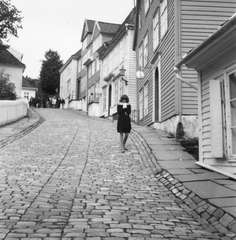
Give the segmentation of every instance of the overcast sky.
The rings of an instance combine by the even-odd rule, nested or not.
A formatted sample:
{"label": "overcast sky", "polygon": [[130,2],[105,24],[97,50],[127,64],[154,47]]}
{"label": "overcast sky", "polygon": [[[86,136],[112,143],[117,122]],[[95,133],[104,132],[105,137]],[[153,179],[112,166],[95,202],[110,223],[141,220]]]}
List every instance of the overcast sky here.
{"label": "overcast sky", "polygon": [[88,19],[121,24],[128,15],[134,6],[134,0],[11,0],[11,4],[15,6],[21,12],[23,29],[18,29],[18,38],[11,37],[9,43],[12,48],[24,54],[22,62],[27,66],[23,75],[33,78],[38,78],[42,64],[40,60],[44,59],[45,52],[50,49],[59,53],[61,59],[65,63],[71,55],[78,51],[82,46],[80,42],[83,28],[84,20]]}

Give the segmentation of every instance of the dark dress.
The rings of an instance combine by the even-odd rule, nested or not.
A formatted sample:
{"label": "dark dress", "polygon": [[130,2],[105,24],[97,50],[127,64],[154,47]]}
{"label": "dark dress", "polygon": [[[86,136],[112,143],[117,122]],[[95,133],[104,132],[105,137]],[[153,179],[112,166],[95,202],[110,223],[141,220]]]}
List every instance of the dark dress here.
{"label": "dark dress", "polygon": [[131,105],[129,104],[128,103],[127,108],[123,108],[123,105],[119,105],[118,103],[117,108],[117,112],[119,115],[118,121],[117,124],[117,131],[120,133],[130,133],[131,127],[130,115],[131,111]]}

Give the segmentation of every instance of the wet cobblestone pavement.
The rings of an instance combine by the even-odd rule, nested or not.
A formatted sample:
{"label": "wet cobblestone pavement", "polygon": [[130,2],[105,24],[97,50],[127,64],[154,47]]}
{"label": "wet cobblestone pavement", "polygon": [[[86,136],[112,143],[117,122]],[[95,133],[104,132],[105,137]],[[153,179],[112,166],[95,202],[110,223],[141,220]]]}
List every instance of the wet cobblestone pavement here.
{"label": "wet cobblestone pavement", "polygon": [[233,239],[230,235],[218,233],[199,219],[185,203],[174,195],[160,182],[154,176],[153,169],[146,162],[147,155],[142,152],[142,144],[132,133],[127,144],[128,150],[124,154],[119,151],[119,136],[116,131],[116,122],[111,122],[107,120],[88,118],[72,111],[53,109],[38,109],[39,113],[45,118],[45,122],[29,134],[0,149],[0,239],[13,240],[19,239],[26,240],[133,240],[169,239],[173,240],[196,239],[200,240],[211,239]]}

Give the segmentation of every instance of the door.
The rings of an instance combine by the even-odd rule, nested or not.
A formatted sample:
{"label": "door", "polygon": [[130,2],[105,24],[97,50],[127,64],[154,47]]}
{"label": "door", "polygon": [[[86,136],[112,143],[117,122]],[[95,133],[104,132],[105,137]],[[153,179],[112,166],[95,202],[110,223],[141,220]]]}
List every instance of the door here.
{"label": "door", "polygon": [[109,88],[108,101],[108,116],[110,116],[110,109],[112,102],[112,87],[110,84]]}
{"label": "door", "polygon": [[155,96],[154,100],[155,108],[154,107],[155,111],[155,122],[158,122],[159,120],[159,71],[158,66],[155,71]]}

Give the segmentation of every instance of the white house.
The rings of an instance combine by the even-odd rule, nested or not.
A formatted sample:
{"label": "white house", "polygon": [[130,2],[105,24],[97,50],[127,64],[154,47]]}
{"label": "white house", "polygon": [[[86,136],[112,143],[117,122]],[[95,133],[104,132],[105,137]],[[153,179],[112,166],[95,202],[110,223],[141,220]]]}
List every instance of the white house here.
{"label": "white house", "polygon": [[118,30],[114,38],[109,42],[108,46],[104,46],[99,50],[100,54],[101,66],[100,82],[100,86],[102,90],[102,94],[100,98],[100,117],[113,117],[115,120],[117,117],[117,104],[119,101],[120,97],[124,94],[128,95],[132,109],[131,119],[136,120],[137,114],[137,91],[136,66],[136,53],[132,49],[133,38],[134,30],[134,20],[135,10],[134,8],[124,21]]}
{"label": "white house", "polygon": [[14,83],[15,87],[15,90],[18,98],[21,98],[22,86],[22,76],[25,69],[25,65],[16,57],[7,49],[3,48],[1,48],[0,51],[0,72],[4,72],[5,75],[6,73],[9,77],[10,82]]}
{"label": "white house", "polygon": [[80,104],[78,100],[78,90],[77,75],[79,70],[80,72],[79,65],[79,60],[81,56],[81,50],[79,50],[69,58],[59,71],[60,73],[60,88],[59,92],[60,98],[65,100],[65,107],[70,108],[76,109],[80,109],[81,108]]}
{"label": "white house", "polygon": [[199,160],[196,164],[236,179],[236,14],[201,44],[195,48],[182,60],[175,66],[180,70],[183,65],[196,70],[198,74],[198,106],[199,128]]}
{"label": "white house", "polygon": [[100,88],[100,63],[97,51],[105,42],[109,41],[113,38],[121,24],[108,23],[104,22],[85,19],[81,40],[82,44],[81,60],[82,68],[78,78],[78,83],[80,87],[80,98],[81,104],[89,116],[99,116],[99,98],[98,91]]}

